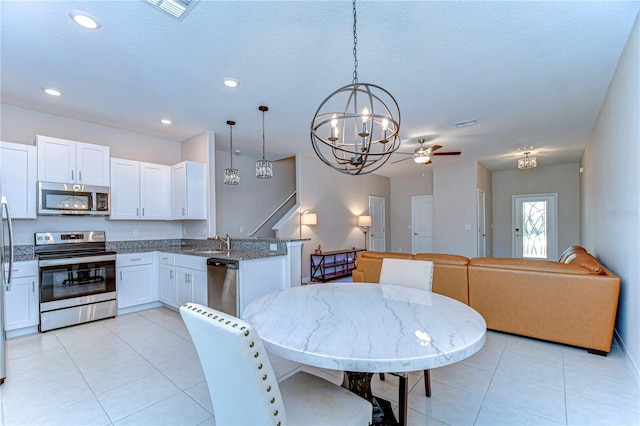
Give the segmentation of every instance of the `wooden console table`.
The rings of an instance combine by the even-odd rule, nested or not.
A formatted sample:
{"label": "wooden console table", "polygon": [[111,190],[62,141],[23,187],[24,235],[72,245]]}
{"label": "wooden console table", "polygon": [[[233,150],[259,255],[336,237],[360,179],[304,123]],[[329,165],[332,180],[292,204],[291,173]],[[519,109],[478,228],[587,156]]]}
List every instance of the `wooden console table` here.
{"label": "wooden console table", "polygon": [[345,276],[350,275],[352,270],[355,269],[355,261],[358,253],[366,250],[353,248],[351,249],[340,250],[325,252],[318,254],[310,254],[311,278],[312,281],[316,280],[324,282]]}

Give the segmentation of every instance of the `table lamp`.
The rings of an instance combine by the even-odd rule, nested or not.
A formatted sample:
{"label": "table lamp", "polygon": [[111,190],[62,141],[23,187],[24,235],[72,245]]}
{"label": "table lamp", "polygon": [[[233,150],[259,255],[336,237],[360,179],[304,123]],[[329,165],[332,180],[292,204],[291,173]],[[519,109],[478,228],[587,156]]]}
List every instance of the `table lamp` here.
{"label": "table lamp", "polygon": [[317,215],[316,213],[312,213],[308,210],[304,210],[299,213],[300,214],[299,233],[299,238],[302,239],[302,225],[317,225]]}

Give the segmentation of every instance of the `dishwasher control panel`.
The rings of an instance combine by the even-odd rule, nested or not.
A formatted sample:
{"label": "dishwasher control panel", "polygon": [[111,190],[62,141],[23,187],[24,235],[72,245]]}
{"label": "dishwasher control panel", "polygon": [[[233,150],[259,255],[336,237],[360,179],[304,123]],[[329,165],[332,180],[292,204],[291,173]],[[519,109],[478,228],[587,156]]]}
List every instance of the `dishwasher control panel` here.
{"label": "dishwasher control panel", "polygon": [[239,262],[236,260],[223,259],[215,258],[210,258],[206,261],[208,266],[219,267],[230,269],[239,269]]}

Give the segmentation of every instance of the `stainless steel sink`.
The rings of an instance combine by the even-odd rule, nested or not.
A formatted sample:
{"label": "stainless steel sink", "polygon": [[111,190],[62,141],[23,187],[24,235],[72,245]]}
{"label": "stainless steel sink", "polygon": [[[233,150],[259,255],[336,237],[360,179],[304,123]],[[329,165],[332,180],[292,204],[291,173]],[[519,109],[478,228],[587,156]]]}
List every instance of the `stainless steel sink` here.
{"label": "stainless steel sink", "polygon": [[226,253],[229,251],[223,250],[218,250],[198,249],[191,249],[189,250],[185,250],[185,251],[193,253],[202,254],[217,254]]}

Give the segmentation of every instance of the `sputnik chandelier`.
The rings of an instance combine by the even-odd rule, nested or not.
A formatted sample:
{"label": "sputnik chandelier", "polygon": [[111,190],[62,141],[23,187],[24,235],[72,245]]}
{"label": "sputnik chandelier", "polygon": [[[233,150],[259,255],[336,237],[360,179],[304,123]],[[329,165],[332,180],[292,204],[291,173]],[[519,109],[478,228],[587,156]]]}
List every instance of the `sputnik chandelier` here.
{"label": "sputnik chandelier", "polygon": [[356,1],[353,0],[353,41],[354,70],[352,84],[337,89],[320,104],[311,122],[311,142],[316,153],[323,162],[338,171],[352,175],[366,174],[379,169],[400,146],[399,132],[400,128],[400,112],[396,100],[389,92],[377,85],[358,82],[357,67],[357,26]]}
{"label": "sputnik chandelier", "polygon": [[240,179],[239,170],[233,168],[233,150],[232,129],[235,124],[235,121],[226,121],[227,125],[229,125],[230,131],[230,168],[224,169],[224,185],[235,185],[239,184]]}

